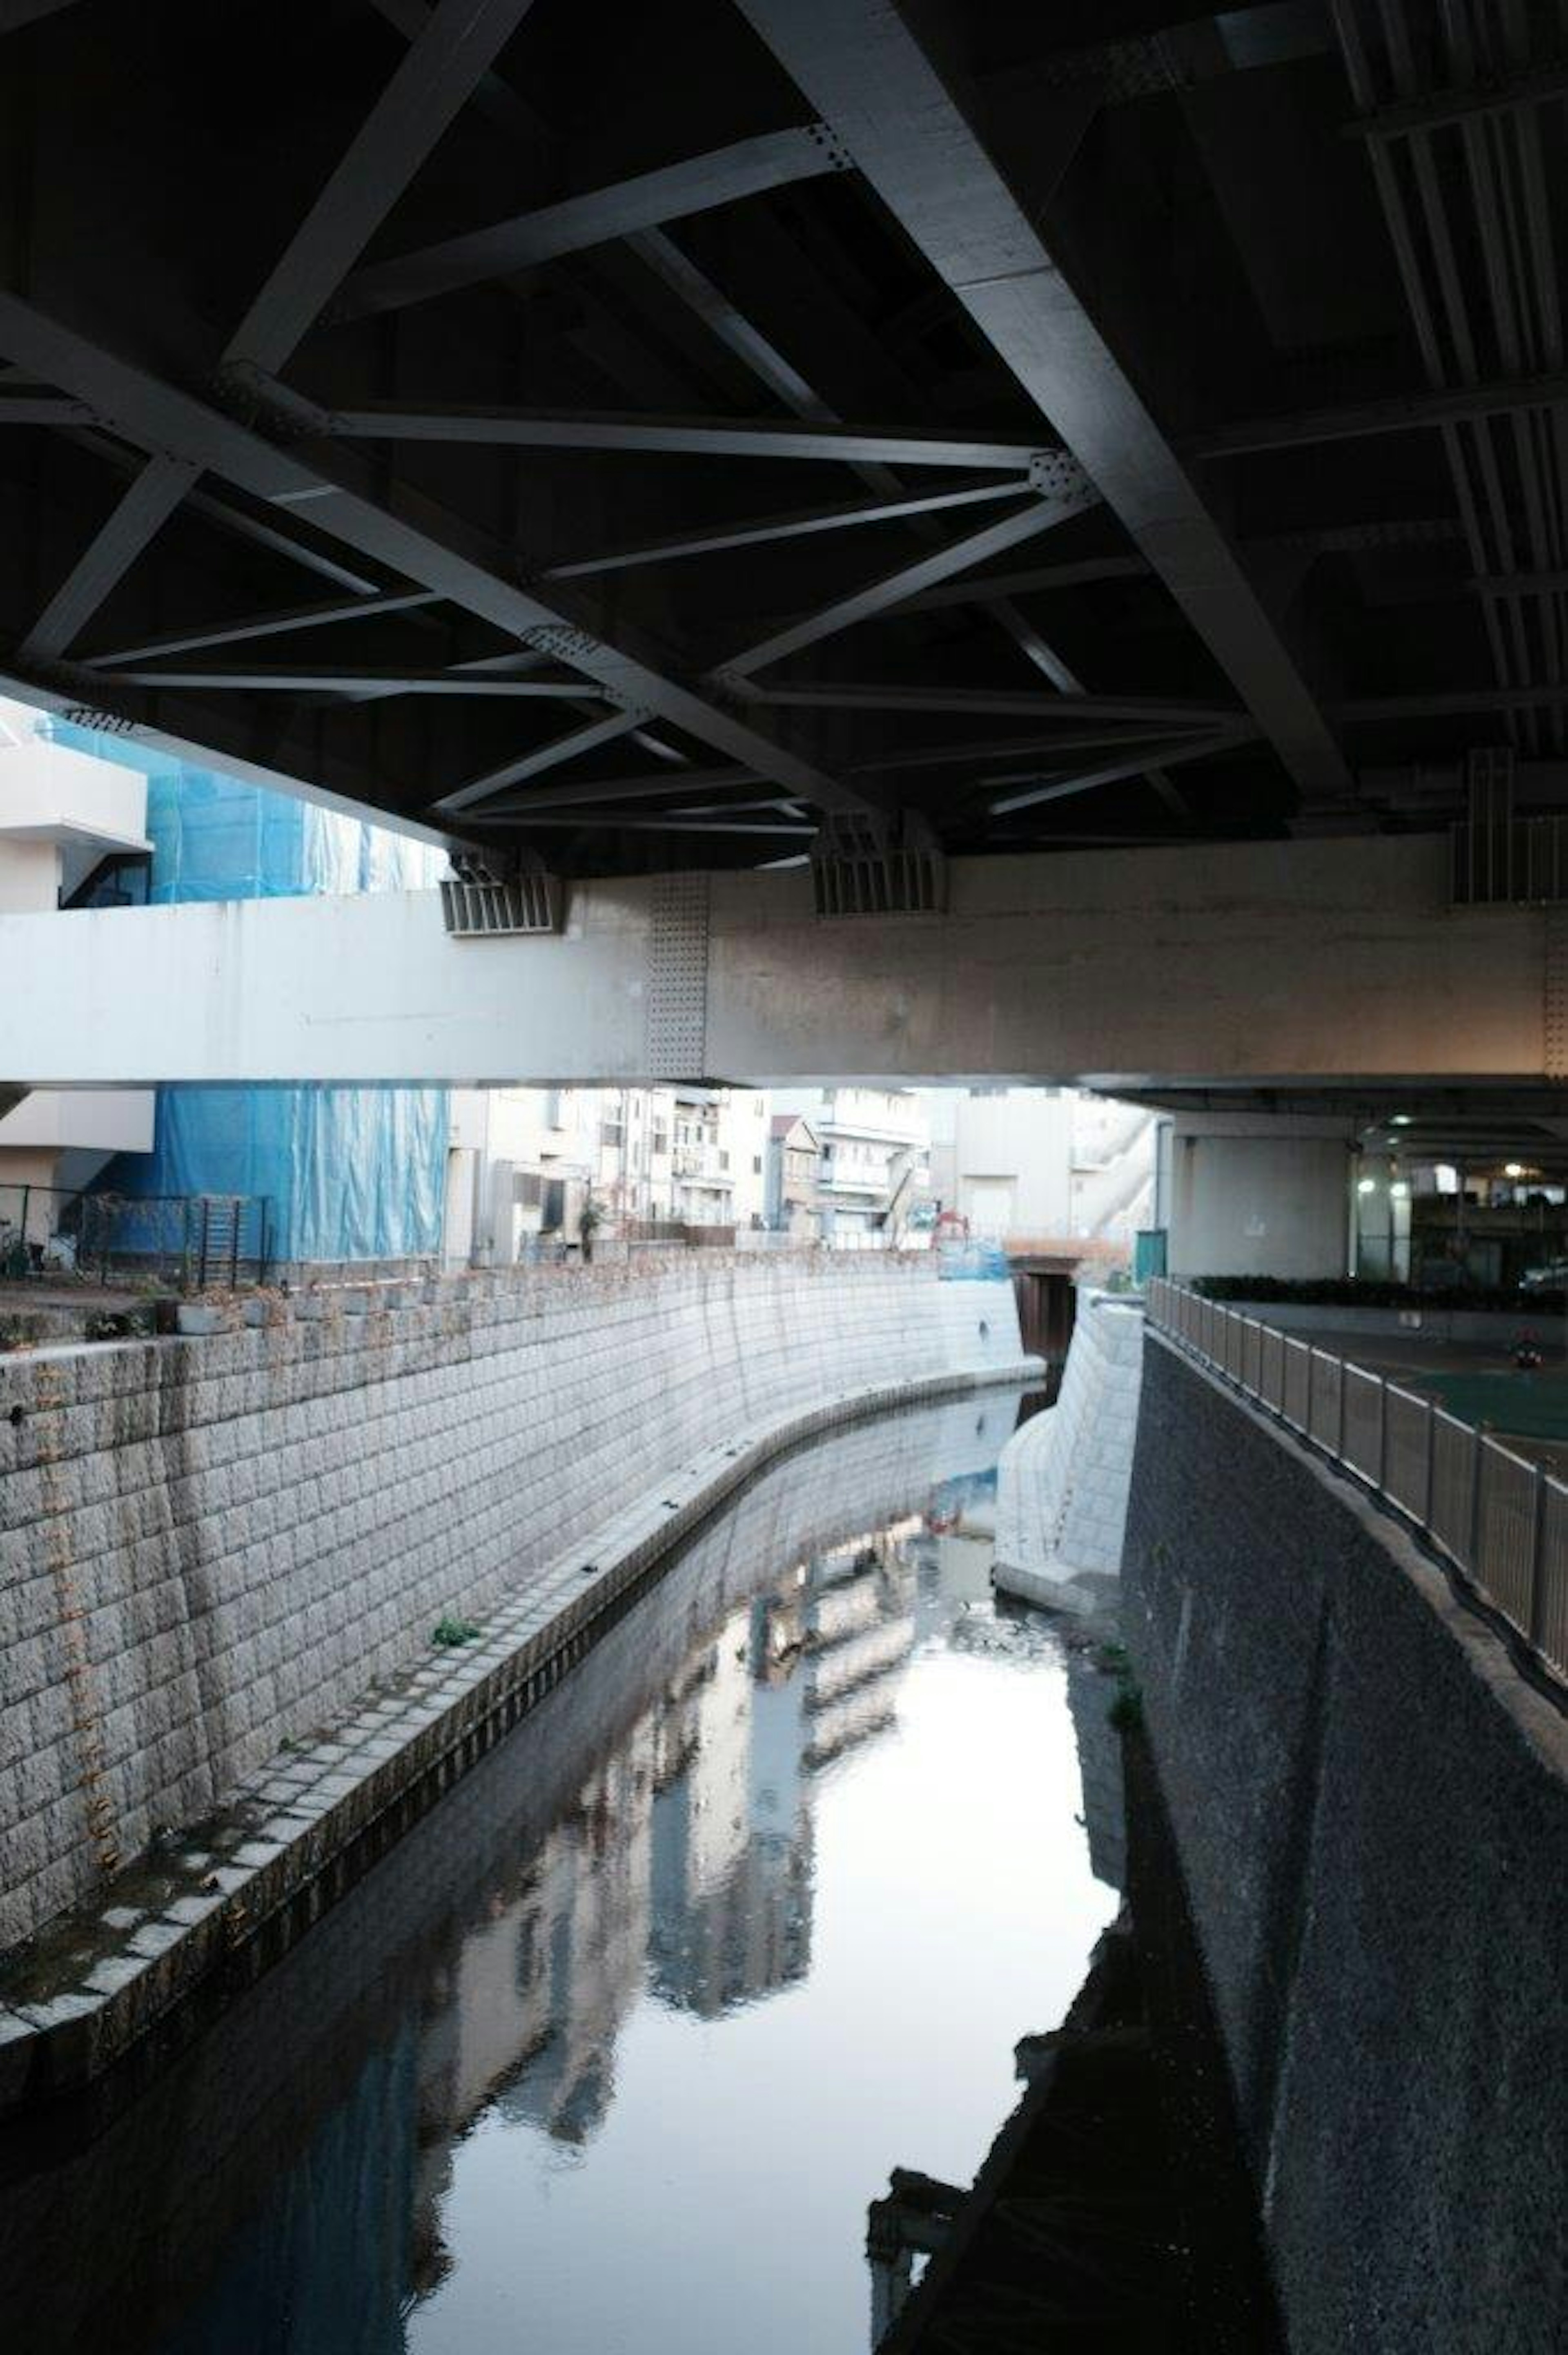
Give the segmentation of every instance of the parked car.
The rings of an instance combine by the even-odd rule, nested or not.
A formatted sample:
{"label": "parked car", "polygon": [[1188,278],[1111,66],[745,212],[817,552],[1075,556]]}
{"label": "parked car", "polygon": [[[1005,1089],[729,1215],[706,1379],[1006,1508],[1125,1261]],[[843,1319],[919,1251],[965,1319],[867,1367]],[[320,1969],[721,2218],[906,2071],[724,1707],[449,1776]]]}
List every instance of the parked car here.
{"label": "parked car", "polygon": [[1526,1269],[1520,1278],[1520,1288],[1527,1290],[1568,1290],[1568,1260],[1561,1259]]}

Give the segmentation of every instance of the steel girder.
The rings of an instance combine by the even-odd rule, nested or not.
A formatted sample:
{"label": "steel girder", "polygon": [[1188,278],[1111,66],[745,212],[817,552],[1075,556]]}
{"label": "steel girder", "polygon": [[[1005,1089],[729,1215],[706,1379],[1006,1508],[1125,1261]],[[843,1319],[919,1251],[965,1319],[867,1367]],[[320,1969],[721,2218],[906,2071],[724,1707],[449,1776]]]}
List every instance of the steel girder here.
{"label": "steel girder", "polygon": [[[440,0],[225,348],[219,370],[243,365],[272,373],[283,365],[341,282],[346,271],[532,5],[532,0]],[[199,470],[161,451],[151,460],[23,642],[24,660],[50,659],[65,652],[118,581],[178,506]]]}
{"label": "steel girder", "polygon": [[1353,791],[1343,756],[1296,663],[1214,518],[937,69],[888,0],[736,0],[742,12],[833,132],[870,184],[1072,450],[1234,683],[1291,775],[1307,796],[1342,802]]}
{"label": "steel girder", "polygon": [[532,592],[504,580],[459,543],[463,536],[455,525],[448,538],[414,527],[323,469],[268,442],[228,415],[111,353],[13,294],[0,293],[0,348],[116,420],[121,431],[190,474],[208,470],[264,502],[282,506],[308,504],[314,523],[333,538],[593,679],[641,719],[654,712],[735,761],[744,762],[818,806],[864,812],[874,806],[870,797],[840,783],[736,715],[665,675],[646,659],[591,634]]}

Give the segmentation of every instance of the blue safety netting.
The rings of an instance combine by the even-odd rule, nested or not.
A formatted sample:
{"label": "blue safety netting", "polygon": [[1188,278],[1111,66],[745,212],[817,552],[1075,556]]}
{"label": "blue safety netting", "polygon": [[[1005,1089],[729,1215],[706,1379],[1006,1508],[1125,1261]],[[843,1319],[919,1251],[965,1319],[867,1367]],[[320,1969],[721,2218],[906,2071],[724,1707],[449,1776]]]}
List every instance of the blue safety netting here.
{"label": "blue safety netting", "polygon": [[1005,1250],[995,1241],[965,1239],[955,1242],[943,1242],[937,1245],[939,1280],[990,1281],[1010,1280],[1011,1271]]}
{"label": "blue safety netting", "polygon": [[[153,1153],[116,1157],[97,1184],[127,1198],[177,1194],[231,1194],[265,1198],[274,1262],[417,1257],[440,1250],[450,1117],[447,1091],[434,1088],[277,1086],[160,1089]],[[154,847],[149,898],[153,903],[351,893],[433,887],[445,862],[436,848],[349,815],[107,736],[56,722],[50,733],[79,750],[143,770],[148,779],[147,831]]]}

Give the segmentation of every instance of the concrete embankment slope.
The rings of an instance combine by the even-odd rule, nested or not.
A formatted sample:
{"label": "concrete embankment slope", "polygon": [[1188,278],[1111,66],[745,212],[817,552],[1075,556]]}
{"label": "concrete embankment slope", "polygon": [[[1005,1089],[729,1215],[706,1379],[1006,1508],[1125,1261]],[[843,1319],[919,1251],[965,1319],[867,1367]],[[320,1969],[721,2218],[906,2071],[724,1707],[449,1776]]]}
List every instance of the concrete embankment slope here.
{"label": "concrete embankment slope", "polygon": [[1564,2021],[1568,1971],[1568,1722],[1516,1673],[1499,1641],[1456,1600],[1438,1569],[1353,1487],[1153,1335],[1147,1348],[1124,1570],[1126,1626],[1234,2083],[1294,2355],[1552,2355],[1568,2341],[1562,2205],[1568,2150]]}
{"label": "concrete embankment slope", "polygon": [[274,1322],[208,1337],[34,1355],[0,1368],[0,1946],[28,1935],[170,1828],[201,1818],[279,1751],[334,1725],[372,1683],[429,1658],[432,1625],[448,1611],[487,1629],[502,1604],[530,1605],[529,1639],[544,1641],[564,1608],[559,1582],[570,1572],[576,1615],[592,1600],[580,1551],[620,1515],[673,1529],[722,1490],[717,1469],[686,1476],[716,1444],[748,1463],[802,1427],[913,1387],[1024,1373],[1010,1285],[938,1283],[929,1262],[691,1255],[659,1264],[525,1273],[360,1296],[273,1304]]}
{"label": "concrete embankment slope", "polygon": [[1030,1419],[1008,1443],[999,1463],[994,1582],[1001,1591],[1051,1609],[1089,1614],[1117,1606],[1141,1372],[1143,1315],[1141,1305],[1087,1291],[1081,1294],[1061,1390],[1054,1405]]}

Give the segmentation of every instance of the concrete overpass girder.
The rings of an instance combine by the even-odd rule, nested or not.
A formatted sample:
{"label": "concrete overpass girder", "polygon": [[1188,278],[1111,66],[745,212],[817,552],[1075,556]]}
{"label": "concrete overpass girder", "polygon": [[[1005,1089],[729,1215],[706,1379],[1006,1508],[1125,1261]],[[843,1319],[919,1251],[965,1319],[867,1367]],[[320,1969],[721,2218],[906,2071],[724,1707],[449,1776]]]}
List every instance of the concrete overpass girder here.
{"label": "concrete overpass girder", "polygon": [[0,916],[0,1002],[29,1009],[0,1047],[0,1074],[9,1084],[90,1086],[227,1082],[622,1082],[652,1077],[1088,1080],[1123,1093],[1174,1083],[1548,1080],[1552,920],[1542,910],[1451,909],[1444,846],[1434,838],[1260,844],[953,862],[946,915],[819,921],[800,870],[711,876],[685,900],[673,930],[669,879],[623,879],[574,885],[560,936],[454,942],[442,932],[436,893]]}

